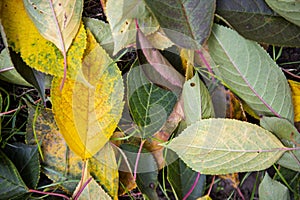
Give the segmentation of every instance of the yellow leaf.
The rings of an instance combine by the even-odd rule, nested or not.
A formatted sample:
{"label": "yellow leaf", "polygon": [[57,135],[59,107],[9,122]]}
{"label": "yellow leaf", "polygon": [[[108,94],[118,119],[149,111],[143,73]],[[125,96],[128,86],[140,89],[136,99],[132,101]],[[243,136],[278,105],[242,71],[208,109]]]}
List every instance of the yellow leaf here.
{"label": "yellow leaf", "polygon": [[206,195],[204,196],[196,199],[199,200],[212,200],[212,198],[208,195]]}
{"label": "yellow leaf", "polygon": [[50,0],[37,1],[33,2],[29,0],[24,0],[24,6],[28,14],[39,31],[42,36],[53,43],[63,52],[68,50],[71,45],[73,39],[78,31],[80,25],[83,7],[83,0],[56,1]]}
{"label": "yellow leaf", "polygon": [[[88,167],[86,167],[83,175],[83,179],[81,181],[78,185],[73,195],[74,200],[75,199],[82,200],[110,200],[112,199],[97,183],[90,175],[88,171]],[[78,196],[77,197],[78,193],[81,189],[83,189],[82,193]],[[87,185],[84,184],[88,183],[87,184]]]}
{"label": "yellow leaf", "polygon": [[[44,158],[43,162],[44,172],[49,178],[55,182],[61,182],[64,189],[72,193],[77,183],[71,182],[64,182],[64,180],[79,180],[82,172],[81,165],[82,167],[82,159],[67,147],[67,145],[59,131],[54,119],[53,114],[50,109],[41,110],[41,114],[37,117],[35,128],[38,140],[42,142],[41,145]],[[118,167],[113,149],[109,142],[104,147],[89,160],[90,163],[89,170],[91,174],[108,192],[115,199],[117,199],[118,191]],[[32,124],[31,124],[35,109],[29,107],[29,120],[27,132],[27,140],[29,144],[37,144],[32,133]]]}
{"label": "yellow leaf", "polygon": [[110,138],[114,131],[121,117],[123,106],[123,98],[124,88],[121,73],[116,65],[106,53],[104,49],[97,44],[93,44],[95,40],[89,31],[88,34],[88,41],[89,45],[82,64],[82,73],[85,80],[89,83],[82,82],[81,75],[79,75],[78,80],[66,79],[64,88],[60,91],[60,86],[61,78],[55,77],[52,82],[52,107],[55,115],[55,119],[60,131],[70,148],[72,150],[83,159],[90,158],[103,147]]}
{"label": "yellow leaf", "polygon": [[300,120],[300,83],[292,80],[290,80],[288,81],[292,92],[292,97],[294,108],[294,120],[295,122],[299,122]]}
{"label": "yellow leaf", "polygon": [[[22,57],[26,64],[35,69],[44,72],[44,73],[62,77],[64,69],[63,56],[59,49],[49,41],[42,37],[26,12],[22,0],[3,0],[2,5],[1,19],[8,41],[9,46],[13,48],[16,52],[20,52]],[[79,30],[67,54],[67,59],[68,69],[67,78],[75,77],[78,71],[81,67],[81,63],[85,47],[86,47],[86,33],[84,27],[81,22]]]}

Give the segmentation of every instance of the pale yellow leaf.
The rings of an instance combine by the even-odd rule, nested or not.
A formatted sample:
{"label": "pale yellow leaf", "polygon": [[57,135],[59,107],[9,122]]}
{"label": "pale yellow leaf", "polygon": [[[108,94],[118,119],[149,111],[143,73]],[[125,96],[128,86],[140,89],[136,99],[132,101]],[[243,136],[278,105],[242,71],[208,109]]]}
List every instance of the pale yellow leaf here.
{"label": "pale yellow leaf", "polygon": [[41,1],[33,0],[23,0],[25,8],[28,14],[39,31],[41,35],[48,40],[54,43],[62,52],[68,50],[71,45],[73,39],[78,31],[80,25],[83,7],[83,0],[67,0],[63,1],[59,0],[45,0]]}

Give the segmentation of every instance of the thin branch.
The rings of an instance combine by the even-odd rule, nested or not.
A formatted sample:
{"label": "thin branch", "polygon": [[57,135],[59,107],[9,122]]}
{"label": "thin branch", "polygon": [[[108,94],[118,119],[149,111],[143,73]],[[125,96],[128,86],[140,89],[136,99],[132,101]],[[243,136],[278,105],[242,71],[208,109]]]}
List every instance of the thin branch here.
{"label": "thin branch", "polygon": [[48,192],[41,191],[30,189],[29,190],[30,193],[35,193],[39,194],[48,195],[54,196],[61,197],[68,200],[72,200],[70,198],[63,194]]}
{"label": "thin branch", "polygon": [[143,146],[146,140],[142,140],[138,151],[136,160],[134,170],[134,180],[136,180],[137,172],[138,164],[139,162],[142,149]]}
{"label": "thin branch", "polygon": [[184,197],[183,200],[186,200],[191,194],[198,183],[201,175],[198,171],[196,179],[193,184],[189,191],[187,193]]}

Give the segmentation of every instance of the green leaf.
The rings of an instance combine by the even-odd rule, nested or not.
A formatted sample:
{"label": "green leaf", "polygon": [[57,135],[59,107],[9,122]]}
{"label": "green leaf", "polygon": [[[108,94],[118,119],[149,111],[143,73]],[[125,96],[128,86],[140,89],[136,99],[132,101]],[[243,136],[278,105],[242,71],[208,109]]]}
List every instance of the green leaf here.
{"label": "green leaf", "polygon": [[221,1],[217,1],[217,7],[216,12],[229,22],[232,27],[236,30],[243,36],[248,39],[255,40],[255,41],[269,44],[273,44],[279,46],[300,46],[300,27],[297,26],[289,22],[277,14],[272,10],[267,5],[264,0],[239,1],[239,3],[235,0],[223,0]]}
{"label": "green leaf", "polygon": [[[296,147],[298,143],[299,145],[300,143],[300,135],[295,126],[291,124],[288,120],[275,117],[262,117],[260,121],[260,125],[267,130],[273,133],[282,141],[285,146],[290,147]],[[291,151],[285,152],[281,158],[279,159],[277,163],[289,169],[295,170],[296,171],[300,171],[300,150],[295,150],[297,151]]]}
{"label": "green leaf", "polygon": [[35,87],[38,91],[40,95],[44,102],[45,102],[46,97],[45,96],[45,78],[46,78],[45,74],[30,67],[25,63],[18,53],[15,52],[9,48],[11,57],[15,67],[16,71],[29,83]]}
{"label": "green leaf", "polygon": [[156,20],[148,10],[144,2],[140,0],[108,0],[106,4],[106,9],[107,19],[111,28],[111,31],[113,35],[114,41],[114,55],[120,50],[125,47],[131,44],[135,43],[136,28],[135,19],[137,19],[138,23],[145,34],[154,33],[159,27],[158,23]]}
{"label": "green leaf", "polygon": [[84,19],[83,17],[84,26],[85,24],[86,28],[90,30],[99,44],[103,47],[110,56],[113,54],[114,47],[114,43],[111,30],[109,24],[106,23],[100,20],[99,20],[92,18],[85,17]]}
{"label": "green leaf", "polygon": [[2,200],[8,199],[22,195],[28,192],[28,189],[22,179],[15,166],[14,165],[4,153],[0,150],[0,161],[1,159],[0,166],[0,199],[4,199]]}
{"label": "green leaf", "polygon": [[36,188],[39,180],[40,170],[39,156],[37,146],[33,146],[27,145],[20,143],[16,143],[11,145],[7,145],[5,149],[6,154],[15,165],[24,181],[29,188]]}
{"label": "green leaf", "polygon": [[289,200],[290,198],[289,192],[287,188],[279,182],[272,179],[270,177],[267,172],[266,173],[262,182],[260,183],[259,188],[259,199],[262,200]]}
{"label": "green leaf", "polygon": [[177,71],[175,69],[161,53],[155,49],[149,41],[141,31],[139,28],[137,31],[136,40],[137,50],[139,62],[143,71],[148,79],[155,84],[159,85],[168,89],[175,93],[179,97],[182,91],[182,87],[184,82],[184,77]]}
{"label": "green leaf", "polygon": [[[170,151],[167,151],[166,161],[170,160],[173,161],[172,163],[167,165],[168,168],[167,173],[168,180],[172,186],[175,191],[176,195],[179,199],[183,199],[184,197],[189,191],[192,187],[195,182],[199,172],[196,172],[189,168],[180,158],[179,159],[175,153],[169,150]],[[196,199],[202,196],[205,190],[206,180],[206,176],[207,175],[201,174],[199,179],[192,192],[188,198],[186,199],[189,200]]]}
{"label": "green leaf", "polygon": [[55,44],[55,46],[63,52],[68,50],[74,38],[78,31],[80,25],[83,7],[83,0],[56,1],[48,0],[44,1],[34,0],[23,0],[25,9],[41,35],[48,40]]}
{"label": "green leaf", "polygon": [[176,152],[183,161],[190,167],[196,171],[206,174],[225,174],[238,172],[257,171],[265,169],[269,167],[279,159],[285,151],[284,147],[278,139],[271,133],[256,125],[236,120],[226,119],[204,119],[189,126],[177,137],[169,143],[164,146]]}
{"label": "green leaf", "polygon": [[298,26],[300,26],[300,2],[297,0],[281,1],[283,0],[266,0],[266,2],[274,11],[282,16],[289,21],[297,25]]}
{"label": "green leaf", "polygon": [[214,112],[212,103],[209,92],[204,84],[200,79],[198,75],[198,73],[196,73],[194,77],[184,83],[182,94],[183,96],[184,106],[185,120],[187,123],[189,125],[195,122],[204,118],[214,117]]}
{"label": "green leaf", "polygon": [[290,88],[284,75],[280,69],[276,64],[262,48],[261,46],[254,42],[243,38],[237,32],[219,25],[215,25],[212,30],[212,34],[208,42],[208,44],[212,58],[218,66],[213,69],[216,74],[223,82],[227,86],[254,110],[257,115],[274,116],[285,118],[292,122],[294,118],[292,100]]}
{"label": "green leaf", "polygon": [[142,138],[148,137],[152,135],[160,129],[164,124],[172,111],[175,104],[177,100],[176,96],[173,92],[165,90],[155,85],[147,80],[143,72],[139,66],[132,68],[128,75],[127,79],[128,83],[127,82],[128,92],[127,97],[129,104],[130,112],[135,123],[139,126]]}
{"label": "green leaf", "polygon": [[[145,149],[143,148],[140,154],[137,170],[137,177],[136,181],[139,189],[140,189],[143,194],[146,194],[149,199],[154,200],[158,200],[158,198],[156,190],[158,183],[158,170],[156,162],[152,154]],[[137,153],[139,149],[139,147],[135,145],[131,144],[123,144],[122,143],[121,148],[124,152],[130,165],[132,172],[133,172],[137,157]]]}
{"label": "green leaf", "polygon": [[161,27],[169,38],[176,44],[184,48],[193,49],[200,49],[201,46],[208,37],[210,33],[211,27],[213,22],[216,0],[190,0],[186,1],[180,0],[167,0],[163,1],[155,0],[144,0],[158,21]]}

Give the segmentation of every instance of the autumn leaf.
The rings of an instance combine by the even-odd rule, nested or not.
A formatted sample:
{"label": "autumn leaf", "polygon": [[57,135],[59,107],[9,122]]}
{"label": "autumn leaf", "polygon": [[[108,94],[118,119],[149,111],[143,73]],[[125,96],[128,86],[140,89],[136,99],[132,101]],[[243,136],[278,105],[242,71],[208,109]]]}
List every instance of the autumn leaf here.
{"label": "autumn leaf", "polygon": [[[48,109],[42,109],[40,113],[36,118],[37,119],[34,127],[38,141],[41,141],[41,146],[44,159],[42,163],[43,171],[47,176],[50,179],[55,182],[62,182],[61,186],[65,190],[72,193],[80,179],[82,171],[82,159],[67,147],[66,143],[59,131],[54,119],[53,113]],[[90,165],[88,165],[89,172],[98,183],[103,186],[108,193],[117,200],[118,190],[118,168],[113,149],[109,142],[89,160]],[[29,119],[27,129],[27,142],[30,144],[37,144],[33,134],[33,120],[35,113],[35,109],[31,108],[29,110]],[[70,181],[63,181],[68,179]]]}
{"label": "autumn leaf", "polygon": [[[35,69],[44,72],[44,73],[62,77],[64,73],[64,59],[60,50],[51,42],[45,39],[39,32],[27,14],[23,4],[22,0],[3,0],[2,6],[1,21],[8,40],[8,44],[15,52],[20,52],[22,57],[26,64]],[[76,76],[78,71],[81,67],[81,63],[85,47],[86,47],[86,32],[81,22],[79,29],[67,54],[67,60],[68,70],[67,77],[71,78]]]}
{"label": "autumn leaf", "polygon": [[295,122],[299,122],[300,120],[300,83],[292,80],[290,80],[288,81],[292,92],[292,97],[294,108],[294,120]]}
{"label": "autumn leaf", "polygon": [[123,91],[124,89],[121,74],[117,66],[106,53],[104,49],[100,47],[90,32],[88,32],[88,45],[83,62],[82,73],[88,84],[81,80],[81,75],[78,75],[78,80],[67,79],[64,88],[60,91],[60,86],[61,78],[54,78],[52,82],[52,101],[53,111],[55,115],[55,119],[62,135],[71,149],[83,159],[90,158],[103,147],[110,138],[117,125],[122,113],[123,105]]}

